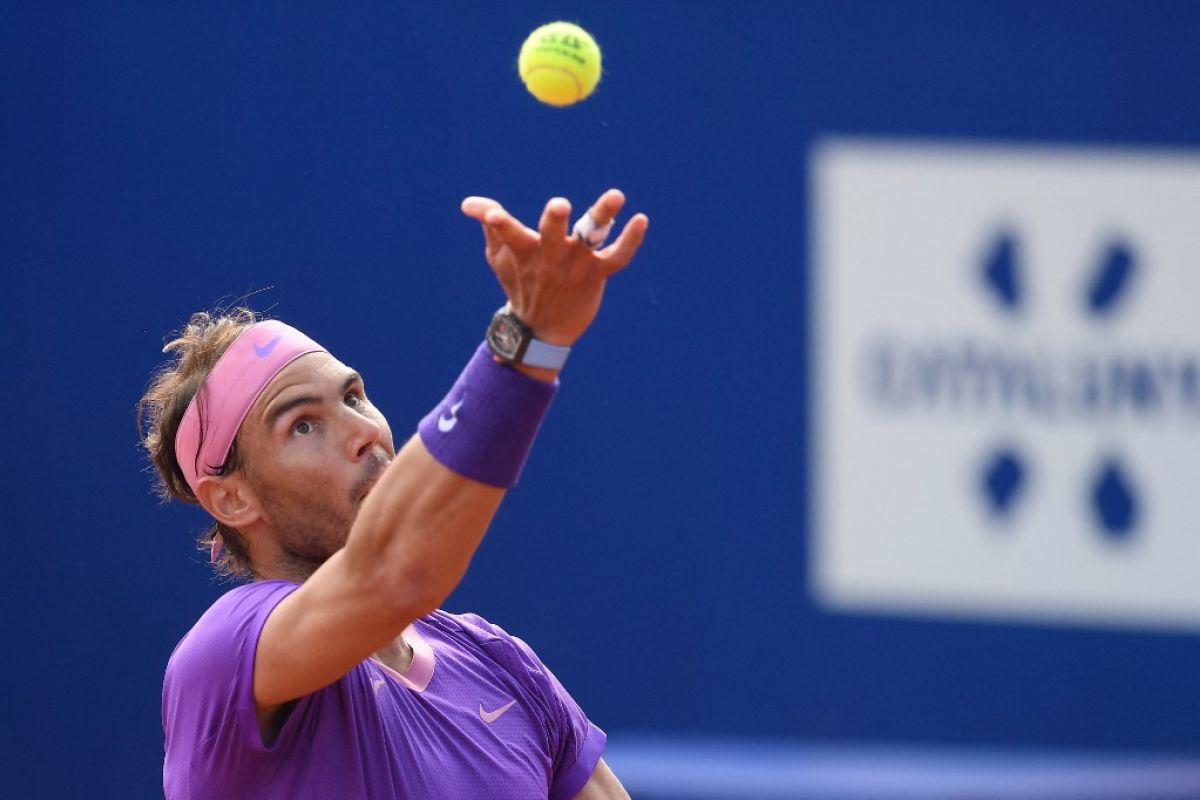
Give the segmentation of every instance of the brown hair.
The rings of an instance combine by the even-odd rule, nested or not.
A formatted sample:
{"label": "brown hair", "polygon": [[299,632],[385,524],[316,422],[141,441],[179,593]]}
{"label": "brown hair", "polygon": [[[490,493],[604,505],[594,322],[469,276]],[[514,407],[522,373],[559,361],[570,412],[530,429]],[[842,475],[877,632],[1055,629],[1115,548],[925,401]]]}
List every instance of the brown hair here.
{"label": "brown hair", "polygon": [[[193,314],[179,334],[164,346],[163,351],[173,357],[155,373],[137,406],[137,421],[140,440],[157,471],[156,491],[166,501],[174,498],[193,505],[199,501],[188,484],[176,458],[175,447],[176,435],[185,411],[205,379],[228,348],[247,327],[261,320],[254,311],[241,306]],[[246,539],[236,530],[215,520],[213,525],[200,535],[196,544],[203,552],[209,553],[216,538],[221,537],[224,548],[213,564],[219,575],[252,579],[255,574],[249,558]],[[243,467],[236,437],[228,457],[217,473],[223,475]]]}

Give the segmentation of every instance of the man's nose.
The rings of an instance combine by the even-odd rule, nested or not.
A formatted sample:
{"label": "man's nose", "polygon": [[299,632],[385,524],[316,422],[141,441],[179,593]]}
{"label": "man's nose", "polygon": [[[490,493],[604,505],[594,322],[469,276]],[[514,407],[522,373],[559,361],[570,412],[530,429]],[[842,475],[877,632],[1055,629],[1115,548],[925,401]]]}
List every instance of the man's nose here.
{"label": "man's nose", "polygon": [[383,429],[380,423],[354,410],[348,409],[348,417],[350,429],[348,437],[348,444],[349,454],[352,460],[357,461],[369,455],[376,447],[380,443]]}

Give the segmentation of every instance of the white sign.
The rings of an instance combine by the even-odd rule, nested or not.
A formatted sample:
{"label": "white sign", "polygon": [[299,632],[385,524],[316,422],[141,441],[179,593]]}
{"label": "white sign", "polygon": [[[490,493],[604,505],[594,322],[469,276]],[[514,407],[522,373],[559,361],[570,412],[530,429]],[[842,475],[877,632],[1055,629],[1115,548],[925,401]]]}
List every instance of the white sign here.
{"label": "white sign", "polygon": [[1023,148],[835,140],[818,145],[811,160],[813,389],[812,584],[820,602],[839,610],[1200,629],[1200,155],[1063,148]]}

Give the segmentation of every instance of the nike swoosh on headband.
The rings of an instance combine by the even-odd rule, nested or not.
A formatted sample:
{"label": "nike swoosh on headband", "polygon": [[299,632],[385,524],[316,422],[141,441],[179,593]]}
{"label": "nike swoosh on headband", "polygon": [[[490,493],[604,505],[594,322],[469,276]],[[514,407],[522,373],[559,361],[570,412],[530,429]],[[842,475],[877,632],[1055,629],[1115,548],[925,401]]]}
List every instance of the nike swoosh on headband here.
{"label": "nike swoosh on headband", "polygon": [[271,354],[281,339],[282,335],[280,334],[274,337],[265,345],[261,346],[256,343],[253,344],[253,348],[256,355],[260,358],[265,358]]}

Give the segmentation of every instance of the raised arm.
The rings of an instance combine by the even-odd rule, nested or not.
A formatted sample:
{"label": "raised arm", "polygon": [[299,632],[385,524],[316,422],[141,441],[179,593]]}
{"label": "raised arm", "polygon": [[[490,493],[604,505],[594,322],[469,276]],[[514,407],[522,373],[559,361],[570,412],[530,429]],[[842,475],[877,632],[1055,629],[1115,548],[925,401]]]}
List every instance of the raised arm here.
{"label": "raised arm", "polygon": [[[345,545],[275,609],[265,624],[258,643],[254,679],[255,697],[263,727],[281,705],[334,682],[368,656],[396,640],[407,624],[437,608],[460,581],[504,494],[504,488],[467,477],[437,460],[419,436],[413,436],[400,450],[363,503]],[[606,280],[629,263],[640,245],[649,223],[644,215],[634,215],[613,244],[596,252],[567,233],[570,204],[560,197],[548,201],[536,232],[524,226],[492,199],[473,197],[463,200],[463,213],[481,222],[486,242],[486,256],[516,314],[540,340],[557,345],[572,345],[592,322],[600,306]],[[597,223],[604,224],[618,213],[625,199],[620,192],[610,189],[589,211]],[[554,382],[555,370],[515,366],[533,380]]]}

